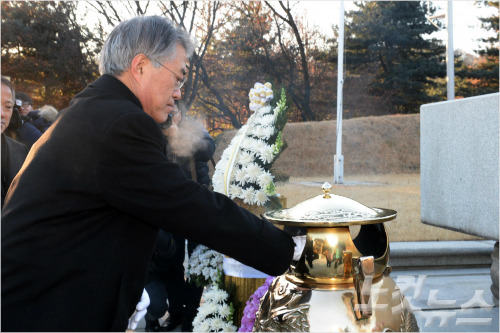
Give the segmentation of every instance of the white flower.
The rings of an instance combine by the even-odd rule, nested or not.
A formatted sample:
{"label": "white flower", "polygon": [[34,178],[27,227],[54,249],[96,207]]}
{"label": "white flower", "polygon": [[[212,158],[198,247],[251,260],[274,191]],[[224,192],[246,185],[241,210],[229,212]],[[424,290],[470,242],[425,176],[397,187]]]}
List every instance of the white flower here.
{"label": "white flower", "polygon": [[211,314],[217,314],[219,309],[219,307],[217,303],[209,302],[207,302],[205,306],[206,310],[207,316]]}
{"label": "white flower", "polygon": [[229,306],[227,304],[223,304],[219,309],[219,313],[222,317],[226,318],[231,314],[231,310]]}
{"label": "white flower", "polygon": [[255,192],[255,198],[254,200],[257,205],[262,206],[266,203],[269,199],[265,191],[266,190],[260,190]]}
{"label": "white flower", "polygon": [[225,322],[223,321],[221,317],[217,316],[211,320],[211,325],[213,330],[214,329],[216,331],[222,330],[224,326]]}
{"label": "white flower", "polygon": [[210,332],[210,323],[207,321],[202,321],[198,326],[193,328],[193,331],[198,332]]}
{"label": "white flower", "polygon": [[251,150],[252,144],[254,140],[250,137],[247,137],[241,142],[240,147],[242,149]]}
{"label": "white flower", "polygon": [[244,202],[245,203],[250,204],[250,205],[254,203],[254,193],[255,191],[253,187],[249,187],[249,188],[243,190],[242,194],[242,198]]}
{"label": "white flower", "polygon": [[229,188],[229,193],[228,193],[230,198],[233,199],[233,198],[237,198],[241,195],[242,191],[241,187],[237,185],[232,184]]}
{"label": "white flower", "polygon": [[232,184],[230,185],[229,186],[229,192],[228,194],[231,199],[233,199],[239,197],[241,193],[241,187],[240,187],[237,185]]}
{"label": "white flower", "polygon": [[259,127],[255,127],[252,132],[248,133],[248,136],[252,136],[257,137],[261,139],[267,140],[268,139],[274,134],[275,130],[276,129],[272,126],[257,126]]}
{"label": "white flower", "polygon": [[205,278],[208,279],[210,278],[211,271],[210,267],[205,267],[202,269],[202,273]]}
{"label": "white flower", "polygon": [[274,125],[275,119],[274,115],[265,115],[260,119],[260,123],[263,125],[267,126]]}
{"label": "white flower", "polygon": [[214,257],[210,259],[210,265],[214,267],[216,267],[219,263],[217,257]]}
{"label": "white flower", "polygon": [[223,181],[224,181],[223,177],[223,173],[218,171],[217,169],[214,173],[212,180],[213,185],[214,187],[214,191],[221,193],[222,190],[223,192]]}
{"label": "white flower", "polygon": [[254,128],[253,127],[252,131],[247,132],[247,135],[250,136],[261,137],[262,133],[261,134],[262,130],[262,127],[259,126]]}
{"label": "white flower", "polygon": [[198,266],[194,266],[193,275],[201,275],[202,273],[202,269],[204,268],[200,265],[196,265]]}
{"label": "white flower", "polygon": [[195,266],[197,266],[199,263],[199,254],[195,254],[197,255],[193,255],[191,258],[191,264]]}
{"label": "white flower", "polygon": [[194,319],[192,323],[194,327],[195,326],[198,326],[200,324],[201,320],[201,316],[197,314]]}
{"label": "white flower", "polygon": [[255,155],[254,154],[247,151],[244,151],[240,153],[238,163],[243,166],[247,165],[255,160]]}
{"label": "white flower", "polygon": [[251,182],[256,182],[258,178],[264,171],[260,166],[255,163],[252,163],[248,165],[247,166],[244,170],[245,174],[246,173],[247,180]]}
{"label": "white flower", "polygon": [[220,274],[216,271],[212,271],[210,275],[210,280],[212,281],[216,281],[219,275]]}
{"label": "white flower", "polygon": [[241,185],[245,185],[245,184],[247,181],[247,175],[244,169],[239,169],[234,172],[235,174],[235,180],[241,184]]}
{"label": "white flower", "polygon": [[222,303],[227,299],[228,295],[225,291],[218,288],[215,288],[214,293],[212,296],[213,301],[217,303]]}
{"label": "white flower", "polygon": [[213,301],[214,296],[215,292],[215,288],[211,288],[203,294],[203,297],[207,303],[208,302]]}
{"label": "white flower", "polygon": [[251,153],[255,155],[254,153],[258,151],[257,147],[258,141],[256,139],[248,137],[242,143],[242,148],[245,149]]}
{"label": "white flower", "polygon": [[256,144],[257,150],[259,153],[266,149],[268,149],[268,147],[270,147],[267,143],[262,140],[256,140]]}
{"label": "white flower", "polygon": [[271,106],[269,105],[265,105],[267,106],[264,106],[260,109],[258,113],[260,114],[258,115],[264,115],[271,112]]}
{"label": "white flower", "polygon": [[275,132],[275,128],[271,126],[264,126],[266,127],[261,127],[262,136],[261,137],[262,139],[266,139],[266,140],[270,138]]}
{"label": "white flower", "polygon": [[198,245],[193,252],[189,259],[186,271],[189,272],[186,274],[190,281],[194,279],[197,275],[203,277],[206,283],[212,283],[219,277],[219,272],[223,271],[223,255],[202,245]]}
{"label": "white flower", "polygon": [[273,161],[274,157],[274,150],[272,146],[265,145],[264,147],[263,145],[259,152],[259,159],[264,163],[269,163]]}
{"label": "white flower", "polygon": [[237,327],[229,323],[225,323],[224,328],[223,326],[222,332],[236,332]]}
{"label": "white flower", "polygon": [[230,322],[226,322],[231,312],[230,306],[226,303],[227,301],[228,295],[225,291],[218,288],[216,284],[212,288],[205,292],[203,296],[205,301],[198,309],[198,313],[193,321],[194,331],[215,332],[222,331],[224,332],[229,331],[235,331],[237,328]]}
{"label": "white flower", "polygon": [[258,183],[260,187],[264,189],[274,180],[274,176],[268,171],[267,170],[260,174],[257,180]]}
{"label": "white flower", "polygon": [[206,304],[207,304],[206,301],[205,303],[201,305],[198,309],[198,312],[196,317],[198,317],[200,322],[206,318],[206,317],[210,315],[210,310]]}

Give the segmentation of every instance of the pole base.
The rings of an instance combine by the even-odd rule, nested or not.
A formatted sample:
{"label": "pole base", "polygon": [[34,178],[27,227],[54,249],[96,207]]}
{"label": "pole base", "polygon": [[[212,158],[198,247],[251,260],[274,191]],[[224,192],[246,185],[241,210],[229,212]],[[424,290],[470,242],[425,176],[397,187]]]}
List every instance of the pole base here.
{"label": "pole base", "polygon": [[343,184],[343,172],[344,160],[343,155],[337,156],[338,155],[334,155],[334,183],[337,184]]}

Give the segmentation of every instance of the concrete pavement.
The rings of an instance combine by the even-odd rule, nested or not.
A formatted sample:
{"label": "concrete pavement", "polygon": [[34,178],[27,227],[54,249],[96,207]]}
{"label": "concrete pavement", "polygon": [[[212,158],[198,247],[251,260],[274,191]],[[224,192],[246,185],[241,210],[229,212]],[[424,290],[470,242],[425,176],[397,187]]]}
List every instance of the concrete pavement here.
{"label": "concrete pavement", "polygon": [[490,289],[491,284],[490,267],[467,267],[461,268],[441,266],[430,269],[416,268],[394,268],[390,275],[404,292],[412,307],[421,332],[499,332],[499,308],[494,305],[492,293]]}

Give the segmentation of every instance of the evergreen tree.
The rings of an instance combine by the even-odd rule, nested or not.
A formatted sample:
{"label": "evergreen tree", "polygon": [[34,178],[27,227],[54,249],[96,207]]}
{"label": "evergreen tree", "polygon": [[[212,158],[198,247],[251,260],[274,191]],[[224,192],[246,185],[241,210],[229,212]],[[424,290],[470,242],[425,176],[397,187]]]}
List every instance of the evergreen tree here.
{"label": "evergreen tree", "polygon": [[481,27],[488,31],[492,31],[496,34],[490,37],[479,39],[486,44],[485,48],[480,49],[476,51],[480,56],[472,65],[463,63],[456,72],[456,76],[460,78],[460,84],[457,88],[457,95],[467,97],[499,92],[499,1],[483,1],[485,6],[496,8],[495,14],[485,18],[479,18],[482,22]]}
{"label": "evergreen tree", "polygon": [[429,35],[437,29],[426,19],[427,9],[424,3],[413,1],[376,1],[364,3],[356,3],[358,9],[347,13],[346,36],[346,63],[350,71],[360,74],[375,74],[374,79],[370,84],[370,93],[377,96],[384,96],[391,106],[394,113],[419,113],[420,105],[441,99],[445,96],[429,95],[428,91],[435,88],[439,84],[435,79],[446,76],[446,72],[444,60],[445,48],[440,41],[433,39],[424,39],[424,35]]}

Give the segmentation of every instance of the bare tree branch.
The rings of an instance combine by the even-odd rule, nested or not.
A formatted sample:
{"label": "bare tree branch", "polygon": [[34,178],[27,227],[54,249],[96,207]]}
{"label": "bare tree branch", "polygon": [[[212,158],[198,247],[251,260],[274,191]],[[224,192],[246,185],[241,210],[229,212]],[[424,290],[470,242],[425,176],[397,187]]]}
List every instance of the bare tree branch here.
{"label": "bare tree branch", "polygon": [[[100,14],[104,16],[106,20],[109,25],[114,26],[114,23],[108,15],[107,12],[104,7],[102,2],[87,1],[87,4],[92,7]],[[95,3],[99,4],[100,10],[96,5],[95,7]]]}
{"label": "bare tree branch", "polygon": [[[289,23],[287,18],[284,17],[278,12],[276,10],[268,1],[264,1],[268,7],[272,10],[275,15],[276,16],[277,16],[284,21],[288,23]],[[280,0],[280,4],[283,6],[281,2]]]}
{"label": "bare tree branch", "polygon": [[122,21],[119,14],[118,13],[113,4],[112,1],[107,1],[109,7],[113,13],[115,17],[116,20],[120,22]]}
{"label": "bare tree branch", "polygon": [[144,15],[144,12],[141,7],[140,1],[135,1],[136,7],[136,11],[137,15]]}
{"label": "bare tree branch", "polygon": [[303,93],[303,97],[299,100],[298,98],[295,99],[297,107],[301,109],[302,117],[304,121],[312,120],[316,119],[310,107],[311,89],[308,62],[304,44],[296,23],[293,17],[289,3],[288,1],[286,7],[283,1],[279,1],[280,6],[285,12],[286,18],[279,14],[267,0],[265,5],[269,6],[275,15],[287,23],[292,30],[294,36],[299,50],[301,66],[301,71],[303,78],[303,85],[302,89]]}

